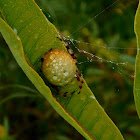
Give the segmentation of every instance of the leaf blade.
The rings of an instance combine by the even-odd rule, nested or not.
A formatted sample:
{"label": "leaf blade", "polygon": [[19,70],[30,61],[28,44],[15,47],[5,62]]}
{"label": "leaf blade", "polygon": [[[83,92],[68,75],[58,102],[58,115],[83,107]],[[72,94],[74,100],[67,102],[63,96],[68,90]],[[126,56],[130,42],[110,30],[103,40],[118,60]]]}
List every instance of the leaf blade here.
{"label": "leaf blade", "polygon": [[[34,7],[35,11],[37,11],[37,15],[40,15],[39,23],[37,26],[33,26],[33,23],[31,29],[33,30],[37,29],[40,25],[44,25],[44,26],[40,31],[38,34],[42,36],[38,39],[42,39],[40,42],[36,41],[32,38],[31,39],[32,42],[28,41],[27,45],[29,46],[33,46],[33,44],[38,42],[37,47],[36,45],[34,49],[29,49],[24,43],[24,36],[26,36],[26,30],[31,27],[27,25],[27,29],[25,28],[25,32],[19,32],[20,29],[25,25],[21,25],[20,20],[23,19],[22,15],[19,16],[15,15],[19,17],[21,16],[21,19],[17,20],[17,25],[13,22],[11,18],[8,18],[8,14],[5,13],[7,16],[6,18],[9,25],[11,25],[13,29],[15,28],[18,32],[19,37],[14,33],[12,29],[1,19],[0,22],[0,30],[2,33],[14,56],[20,66],[26,74],[27,76],[32,82],[36,87],[45,97],[60,115],[66,120],[74,127],[87,139],[105,139],[103,138],[110,139],[119,139],[119,140],[123,139],[123,138],[118,129],[106,114],[99,104],[96,100],[93,94],[90,90],[85,82],[84,80],[84,82],[81,94],[77,95],[73,95],[72,97],[66,99],[58,95],[56,96],[57,100],[53,97],[51,92],[50,90],[45,84],[42,78],[38,75],[37,71],[39,70],[38,67],[35,67],[36,71],[34,71],[27,63],[25,59],[24,54],[25,53],[33,66],[36,66],[41,56],[47,51],[53,47],[53,48],[62,49],[66,50],[62,43],[55,37],[59,35],[58,34],[57,31],[54,26],[50,23],[42,13],[35,3],[31,0],[27,0],[23,2],[29,2],[32,7]],[[41,46],[41,41],[47,38],[47,36],[50,36],[50,37],[46,48],[45,43],[47,42],[44,43],[42,52],[38,54],[39,49],[40,50],[39,46]],[[76,89],[77,87],[76,79],[73,80],[74,84],[70,83],[72,84],[68,87],[64,87],[62,90],[69,88],[69,90]],[[49,31],[50,29],[50,33],[49,35],[45,36],[43,36],[47,27]],[[30,18],[32,18],[34,22],[35,21],[33,17],[29,17],[29,19],[25,19],[25,23],[29,22]],[[5,4],[0,3],[0,7],[5,7],[1,9],[6,8]],[[42,23],[47,22],[48,27],[47,25]],[[17,1],[21,2],[24,0],[18,0]],[[18,37],[22,38],[20,39],[22,40],[18,40]],[[12,19],[14,20],[17,18],[15,17]],[[27,30],[27,35],[29,34],[31,36]],[[34,16],[33,12],[31,16]],[[23,41],[23,45],[22,47],[22,43]],[[19,6],[17,5],[19,7],[20,7],[20,3]],[[20,25],[20,28],[18,26]],[[11,13],[12,14],[15,12]],[[9,16],[10,17],[13,15]],[[8,33],[9,35],[6,34]]]}
{"label": "leaf blade", "polygon": [[[86,138],[90,140],[91,139],[84,131],[84,130],[77,125],[75,125],[75,120],[70,117],[71,116],[66,116],[66,112],[65,111],[61,106],[53,97],[50,90],[45,84],[44,82],[38,74],[38,73],[33,70],[27,63],[25,59],[23,50],[21,42],[16,38],[18,37],[6,23],[0,18],[0,31],[5,39],[7,43],[17,62],[22,69],[30,80],[36,87],[44,96],[50,103],[59,114],[74,127],[76,128],[79,133],[80,133]],[[7,37],[7,33],[8,31],[9,35]],[[18,50],[18,54],[17,52],[16,50]],[[15,45],[16,43],[16,47]]]}
{"label": "leaf blade", "polygon": [[135,22],[134,27],[137,40],[137,48],[138,48],[136,59],[135,69],[135,73],[134,88],[134,96],[137,112],[140,119],[140,83],[139,85],[140,79],[140,29],[139,31],[140,27],[140,4],[139,4],[136,14],[135,18]]}

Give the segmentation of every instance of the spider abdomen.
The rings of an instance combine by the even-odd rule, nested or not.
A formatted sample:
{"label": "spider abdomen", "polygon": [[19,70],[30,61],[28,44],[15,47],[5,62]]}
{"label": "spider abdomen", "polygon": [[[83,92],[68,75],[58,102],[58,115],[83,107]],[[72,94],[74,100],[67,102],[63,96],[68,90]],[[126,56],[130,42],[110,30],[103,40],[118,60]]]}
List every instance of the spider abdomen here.
{"label": "spider abdomen", "polygon": [[47,80],[52,84],[58,86],[63,86],[69,83],[75,76],[77,67],[75,61],[70,54],[62,50],[50,50],[50,51],[46,53],[43,57],[42,67],[42,71]]}

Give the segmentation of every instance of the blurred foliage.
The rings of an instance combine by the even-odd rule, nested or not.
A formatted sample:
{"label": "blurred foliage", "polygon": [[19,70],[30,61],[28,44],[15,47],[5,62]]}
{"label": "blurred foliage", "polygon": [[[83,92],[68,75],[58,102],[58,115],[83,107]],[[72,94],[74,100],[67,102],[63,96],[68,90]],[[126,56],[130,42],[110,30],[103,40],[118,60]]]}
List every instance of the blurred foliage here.
{"label": "blurred foliage", "polygon": [[[78,66],[89,86],[102,106],[121,131],[125,139],[132,140],[140,139],[140,122],[137,115],[133,97],[133,90],[134,70],[136,51],[136,41],[133,29],[134,23],[134,18],[138,2],[138,0],[129,1],[125,0],[119,1],[114,5],[99,15],[98,14],[104,9],[114,2],[111,0],[106,1],[104,0],[97,1],[83,0],[58,0],[35,0],[47,17],[57,28],[63,36],[69,36],[73,39],[81,42],[74,41],[75,47],[71,42],[71,46],[78,58],[79,65]],[[60,117],[45,99],[41,96],[16,63],[3,38],[0,35],[0,140],[28,140],[32,139],[37,140],[85,140],[77,131]],[[87,53],[77,52],[76,46],[80,49],[89,52],[97,57],[92,57]],[[95,15],[99,16],[91,20]],[[127,63],[123,65],[118,63]],[[100,56],[103,60],[98,59]],[[108,61],[114,62],[112,64]]]}

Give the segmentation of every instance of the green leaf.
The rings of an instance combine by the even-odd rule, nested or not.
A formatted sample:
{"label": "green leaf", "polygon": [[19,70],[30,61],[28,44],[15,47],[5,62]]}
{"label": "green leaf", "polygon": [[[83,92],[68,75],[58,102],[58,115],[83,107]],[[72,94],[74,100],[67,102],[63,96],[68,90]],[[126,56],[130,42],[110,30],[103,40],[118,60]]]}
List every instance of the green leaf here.
{"label": "green leaf", "polygon": [[13,84],[12,85],[0,86],[0,90],[5,90],[9,88],[17,88],[28,91],[29,92],[38,93],[38,91],[29,87],[21,85]]}
{"label": "green leaf", "polygon": [[[91,91],[88,87],[85,81],[84,82],[83,87],[80,94],[74,94],[68,98],[65,98],[59,95],[52,93],[50,89],[46,84],[45,79],[39,75],[39,72],[41,64],[40,59],[46,52],[52,48],[62,49],[66,51],[65,47],[62,43],[56,36],[60,36],[59,35],[55,27],[48,21],[39,8],[34,2],[33,0],[5,0],[0,2],[0,6],[2,13],[3,17],[6,21],[0,19],[0,30],[9,47],[17,62],[22,69],[30,80],[35,86],[38,90],[49,102],[60,115],[88,140],[96,139],[107,140],[123,140],[121,133],[104,111],[101,107]],[[66,86],[59,89],[64,92],[65,91],[72,92],[73,90],[78,91],[78,83],[75,78],[70,84]],[[34,69],[30,66],[33,65]]]}
{"label": "green leaf", "polygon": [[140,4],[139,4],[135,18],[135,31],[137,39],[137,52],[136,61],[135,70],[135,74],[134,89],[134,95],[136,107],[138,113],[139,119],[140,117]]}
{"label": "green leaf", "polygon": [[6,102],[12,99],[17,98],[31,97],[32,98],[39,98],[39,96],[27,94],[28,93],[23,93],[19,92],[21,93],[14,93],[14,94],[9,96],[5,98],[0,101],[0,105],[1,105]]}

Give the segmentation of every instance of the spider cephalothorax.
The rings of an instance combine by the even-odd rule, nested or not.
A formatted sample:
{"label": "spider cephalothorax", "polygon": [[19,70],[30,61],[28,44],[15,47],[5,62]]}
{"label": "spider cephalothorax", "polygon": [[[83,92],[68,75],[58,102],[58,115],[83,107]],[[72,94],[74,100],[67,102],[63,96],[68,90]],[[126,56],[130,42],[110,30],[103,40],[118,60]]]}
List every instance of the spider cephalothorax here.
{"label": "spider cephalothorax", "polygon": [[[68,52],[67,52],[63,50],[52,49],[46,53],[44,55],[41,60],[42,61],[42,65],[41,70],[46,78],[52,85],[56,86],[56,88],[58,93],[58,89],[57,87],[64,86],[68,84],[72,81],[74,77],[76,77],[78,82],[80,91],[81,91],[83,82],[82,76],[77,67],[77,59],[73,52],[67,44],[66,46]],[[63,95],[68,96],[65,94],[60,94]]]}

